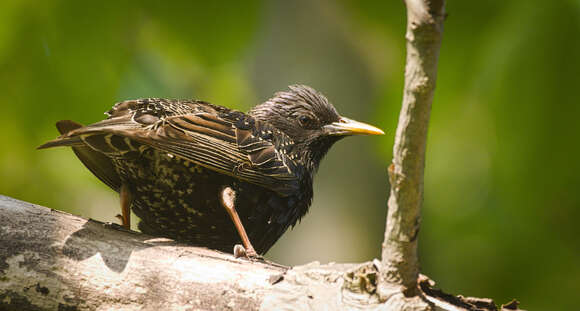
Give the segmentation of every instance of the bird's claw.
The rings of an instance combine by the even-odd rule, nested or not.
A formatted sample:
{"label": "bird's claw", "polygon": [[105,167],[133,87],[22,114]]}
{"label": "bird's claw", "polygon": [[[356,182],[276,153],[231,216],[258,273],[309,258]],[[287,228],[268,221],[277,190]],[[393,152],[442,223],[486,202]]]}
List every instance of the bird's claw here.
{"label": "bird's claw", "polygon": [[252,260],[257,260],[262,259],[262,256],[261,256],[256,253],[254,249],[251,249],[247,250],[240,244],[236,244],[234,247],[233,253],[235,258],[242,258],[240,257],[246,258]]}
{"label": "bird's claw", "polygon": [[117,230],[125,230],[125,229],[122,225],[112,222],[106,222],[103,224],[105,227],[105,228]]}

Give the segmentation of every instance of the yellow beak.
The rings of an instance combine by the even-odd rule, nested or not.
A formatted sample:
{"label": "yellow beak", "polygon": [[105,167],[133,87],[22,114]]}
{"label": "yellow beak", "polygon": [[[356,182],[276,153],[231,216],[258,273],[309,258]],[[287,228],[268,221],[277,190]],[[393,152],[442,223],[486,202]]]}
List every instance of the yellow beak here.
{"label": "yellow beak", "polygon": [[371,125],[343,117],[341,117],[339,121],[326,125],[323,127],[328,135],[366,135],[384,135],[385,133],[380,129]]}

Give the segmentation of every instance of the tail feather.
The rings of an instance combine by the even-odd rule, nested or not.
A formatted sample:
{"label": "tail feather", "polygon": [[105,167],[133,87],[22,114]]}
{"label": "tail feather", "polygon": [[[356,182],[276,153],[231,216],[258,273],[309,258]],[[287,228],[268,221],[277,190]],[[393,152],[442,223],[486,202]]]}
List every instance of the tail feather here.
{"label": "tail feather", "polygon": [[83,127],[83,125],[74,121],[70,120],[61,120],[56,123],[56,126],[61,135],[64,135],[73,130]]}
{"label": "tail feather", "polygon": [[43,149],[62,146],[71,146],[71,147],[84,145],[84,144],[78,135],[77,137],[63,138],[58,138],[47,142],[37,147],[36,149]]}
{"label": "tail feather", "polygon": [[49,141],[37,147],[37,149],[43,149],[61,146],[79,146],[84,144],[79,136],[73,137],[66,137],[65,135],[74,130],[83,127],[83,125],[79,123],[69,120],[61,120],[56,123],[56,126],[61,135],[59,138]]}
{"label": "tail feather", "polygon": [[70,120],[61,120],[56,123],[56,126],[61,135],[59,138],[47,142],[36,149],[42,149],[61,146],[70,146],[74,152],[81,161],[93,174],[110,187],[118,192],[121,184],[120,178],[115,169],[110,159],[103,154],[92,149],[83,142],[78,134],[73,132],[73,131],[83,127],[83,125]]}

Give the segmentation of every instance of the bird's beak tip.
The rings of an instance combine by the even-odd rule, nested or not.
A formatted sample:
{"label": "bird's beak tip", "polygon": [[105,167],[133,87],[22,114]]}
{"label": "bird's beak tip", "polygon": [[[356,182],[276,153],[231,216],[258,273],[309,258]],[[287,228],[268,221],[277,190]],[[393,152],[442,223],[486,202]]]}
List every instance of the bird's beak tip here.
{"label": "bird's beak tip", "polygon": [[374,126],[361,122],[346,118],[345,117],[341,117],[338,122],[334,122],[326,126],[327,129],[331,135],[385,135],[384,131]]}

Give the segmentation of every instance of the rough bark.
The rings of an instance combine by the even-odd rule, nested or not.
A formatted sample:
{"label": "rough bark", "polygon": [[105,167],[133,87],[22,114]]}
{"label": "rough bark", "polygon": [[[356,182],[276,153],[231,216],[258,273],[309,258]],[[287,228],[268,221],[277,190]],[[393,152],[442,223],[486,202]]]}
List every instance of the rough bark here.
{"label": "rough bark", "polygon": [[423,199],[423,177],[427,132],[436,78],[437,64],[443,29],[444,11],[444,0],[406,0],[407,12],[407,28],[406,32],[407,48],[404,95],[395,138],[392,163],[388,170],[391,184],[385,235],[382,251],[382,261],[383,269],[380,274],[381,284],[379,290],[380,296],[385,298],[402,291],[409,297],[418,297],[418,290],[419,262],[417,252],[417,239],[420,221],[420,210]]}
{"label": "rough bark", "polygon": [[[356,264],[332,264],[322,265],[316,262],[301,266],[290,268],[263,261],[250,261],[212,250],[184,245],[172,241],[125,230],[117,225],[105,224],[0,195],[0,310],[344,310],[399,310],[403,308],[399,299],[380,300],[376,292],[379,261]],[[425,277],[421,284],[422,296],[433,306],[442,305],[441,310],[476,310],[457,306],[471,306],[461,299],[434,289]]]}

